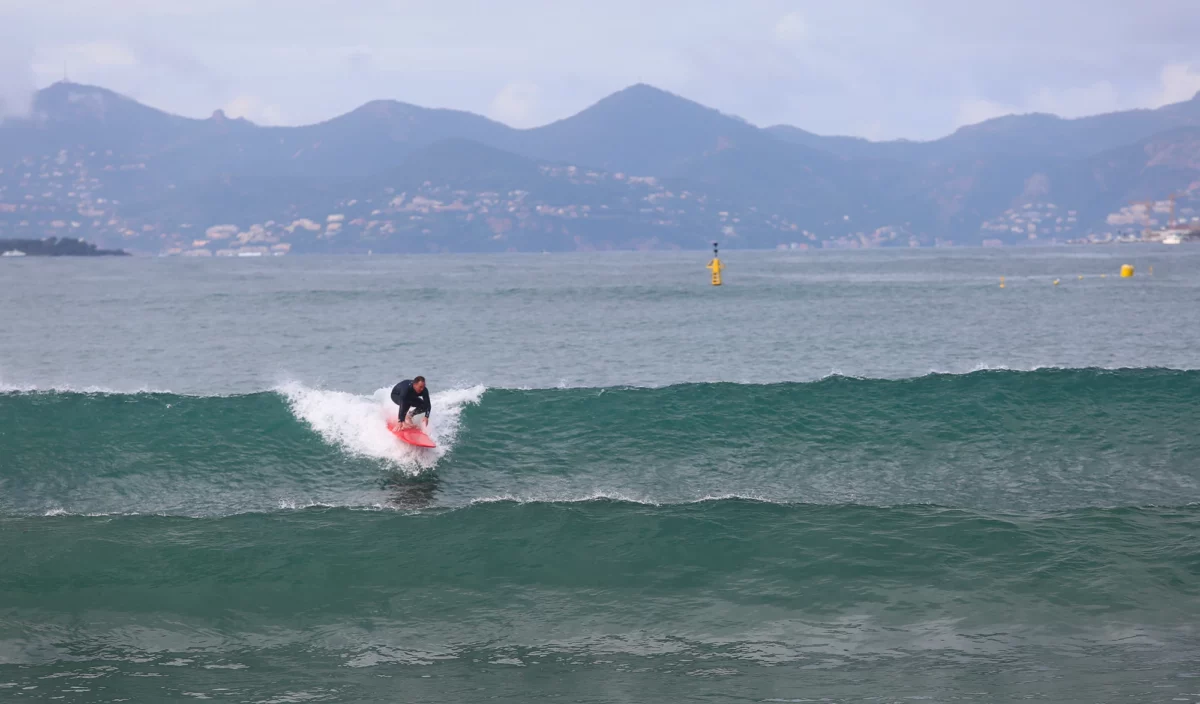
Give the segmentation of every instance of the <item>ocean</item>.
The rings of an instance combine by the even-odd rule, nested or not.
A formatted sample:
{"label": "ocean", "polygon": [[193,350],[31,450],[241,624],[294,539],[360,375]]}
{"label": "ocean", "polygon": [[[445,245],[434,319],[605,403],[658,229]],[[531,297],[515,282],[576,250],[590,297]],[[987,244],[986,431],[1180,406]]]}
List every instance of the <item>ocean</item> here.
{"label": "ocean", "polygon": [[[135,702],[991,702],[1200,702],[1200,248],[1126,247],[724,253],[725,286],[710,287],[706,253],[108,260],[27,258],[0,262],[0,701]],[[435,451],[403,447],[385,429],[391,385],[420,373],[430,380]]]}

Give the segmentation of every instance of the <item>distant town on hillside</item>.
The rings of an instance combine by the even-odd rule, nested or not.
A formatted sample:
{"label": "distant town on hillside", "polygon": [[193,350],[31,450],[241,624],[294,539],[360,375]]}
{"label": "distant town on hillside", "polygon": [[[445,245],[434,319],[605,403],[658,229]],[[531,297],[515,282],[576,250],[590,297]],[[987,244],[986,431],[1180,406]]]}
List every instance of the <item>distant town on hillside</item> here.
{"label": "distant town on hillside", "polygon": [[797,249],[896,246],[1013,245],[1153,239],[1175,243],[1200,235],[1200,97],[1165,107],[1073,119],[1037,114],[996,118],[930,142],[878,141],[814,134],[792,126],[761,127],[647,85],[631,86],[562,121],[531,129],[516,129],[471,113],[377,100],[319,125],[268,128],[216,112],[208,120],[173,116],[102,88],[61,81],[38,92],[29,115],[0,122],[0,239],[85,239],[102,247],[142,253],[194,256],[356,253],[699,249],[718,239],[728,247]]}

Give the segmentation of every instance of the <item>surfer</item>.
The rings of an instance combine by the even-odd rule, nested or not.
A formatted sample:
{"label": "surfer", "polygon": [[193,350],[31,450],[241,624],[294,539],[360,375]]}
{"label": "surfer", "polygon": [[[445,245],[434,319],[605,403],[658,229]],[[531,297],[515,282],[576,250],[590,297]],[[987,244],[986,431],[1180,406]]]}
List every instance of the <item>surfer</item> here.
{"label": "surfer", "polygon": [[401,381],[391,390],[391,400],[400,407],[398,419],[401,427],[415,427],[411,417],[418,413],[424,414],[423,425],[428,426],[431,409],[431,403],[424,376],[417,376],[413,379]]}

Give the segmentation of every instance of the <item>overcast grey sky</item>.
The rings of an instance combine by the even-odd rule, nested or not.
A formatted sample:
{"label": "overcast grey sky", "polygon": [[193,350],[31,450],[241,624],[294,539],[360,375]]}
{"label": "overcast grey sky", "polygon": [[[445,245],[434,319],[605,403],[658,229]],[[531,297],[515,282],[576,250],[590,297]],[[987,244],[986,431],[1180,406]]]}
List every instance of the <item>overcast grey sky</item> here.
{"label": "overcast grey sky", "polygon": [[611,0],[588,2],[529,0],[494,2],[459,0],[0,0],[0,99],[11,113],[36,89],[61,78],[65,63],[72,81],[101,85],[168,111],[202,118],[217,108],[267,125],[319,122],[377,97],[474,111],[515,126],[533,126],[564,117],[625,86],[643,81],[763,125],[786,123],[825,134],[924,139],[945,135],[958,126],[1009,112],[1046,111],[1070,117],[1175,102],[1200,92],[1200,0],[1004,0],[793,1]]}

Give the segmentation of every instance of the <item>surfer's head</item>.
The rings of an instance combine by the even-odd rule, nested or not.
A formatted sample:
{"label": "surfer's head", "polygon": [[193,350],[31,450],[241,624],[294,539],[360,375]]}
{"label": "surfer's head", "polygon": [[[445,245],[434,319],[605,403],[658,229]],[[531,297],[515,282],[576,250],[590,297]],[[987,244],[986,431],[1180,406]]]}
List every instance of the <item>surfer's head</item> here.
{"label": "surfer's head", "polygon": [[421,393],[425,390],[426,382],[424,376],[416,376],[413,380],[412,387],[417,393]]}

